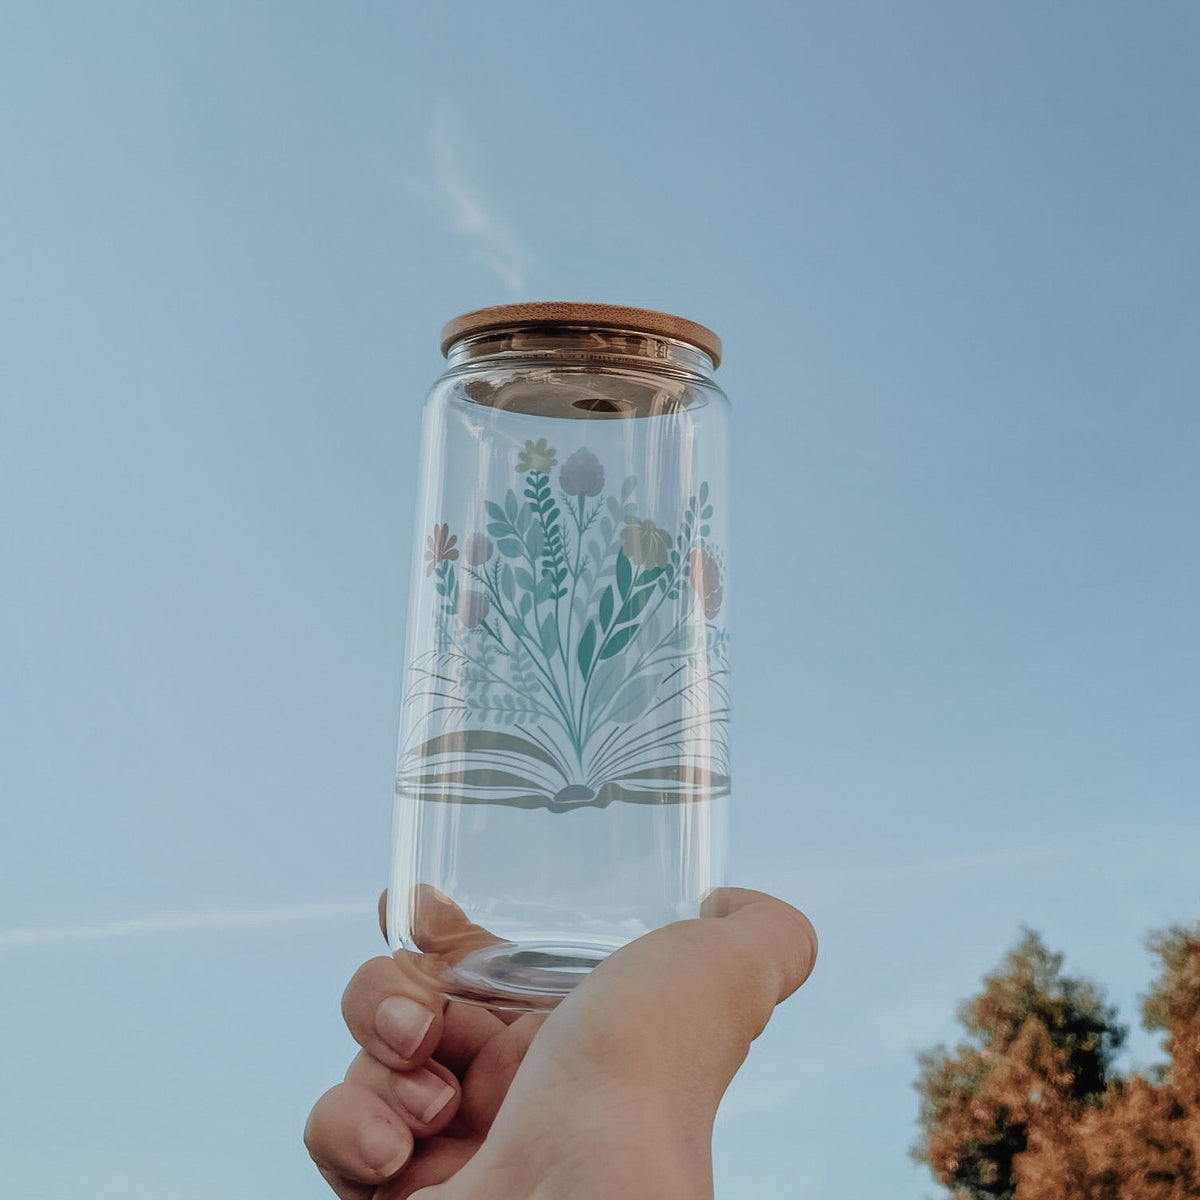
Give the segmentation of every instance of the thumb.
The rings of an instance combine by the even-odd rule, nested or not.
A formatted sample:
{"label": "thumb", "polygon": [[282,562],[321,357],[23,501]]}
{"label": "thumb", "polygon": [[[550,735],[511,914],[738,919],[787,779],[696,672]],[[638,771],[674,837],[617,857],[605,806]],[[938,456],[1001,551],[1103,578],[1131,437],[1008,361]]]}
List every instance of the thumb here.
{"label": "thumb", "polygon": [[[816,936],[805,915],[765,893],[726,888],[709,896],[702,917],[663,927],[617,950],[594,969],[550,1015],[528,1048],[472,1171],[499,1162],[536,1180],[574,1160],[562,1148],[573,1146],[580,1160],[601,1150],[619,1175],[622,1163],[636,1171],[664,1158],[690,1180],[688,1195],[712,1195],[709,1139],[719,1100],[777,1004],[793,992],[810,973],[816,954]],[[605,1194],[633,1194],[624,1185]]]}
{"label": "thumb", "polygon": [[[702,918],[716,918],[726,923],[724,929],[739,946],[738,959],[749,959],[760,976],[756,981],[761,993],[757,1000],[773,1007],[790,996],[807,980],[815,964],[818,951],[818,938],[812,923],[804,913],[776,897],[749,889],[723,888],[712,891],[702,904]],[[768,1010],[763,1021],[763,1027],[771,1014]]]}
{"label": "thumb", "polygon": [[721,889],[709,895],[702,918],[678,922],[655,931],[620,949],[595,968],[552,1015],[533,1049],[569,1055],[603,1077],[640,1081],[686,1076],[691,1091],[719,1098],[779,1002],[791,995],[810,974],[817,954],[817,937],[807,917],[794,907],[766,894],[742,889]]}

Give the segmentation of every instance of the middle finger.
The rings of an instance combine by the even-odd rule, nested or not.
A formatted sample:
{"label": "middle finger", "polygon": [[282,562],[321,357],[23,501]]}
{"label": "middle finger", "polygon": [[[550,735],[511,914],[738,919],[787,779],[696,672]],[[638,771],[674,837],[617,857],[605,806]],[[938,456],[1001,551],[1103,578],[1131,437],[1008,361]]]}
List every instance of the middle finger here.
{"label": "middle finger", "polygon": [[458,1110],[460,1098],[459,1084],[450,1069],[429,1059],[423,1067],[408,1071],[393,1071],[365,1052],[360,1052],[352,1062],[345,1076],[346,1083],[364,1088],[380,1098],[404,1121],[417,1137],[427,1137],[443,1130],[453,1119]]}

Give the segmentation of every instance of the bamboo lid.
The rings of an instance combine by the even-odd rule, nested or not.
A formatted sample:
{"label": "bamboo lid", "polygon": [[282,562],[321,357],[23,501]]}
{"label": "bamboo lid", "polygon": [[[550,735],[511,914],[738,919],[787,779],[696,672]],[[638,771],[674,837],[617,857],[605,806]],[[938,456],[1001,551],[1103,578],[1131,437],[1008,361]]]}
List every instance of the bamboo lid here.
{"label": "bamboo lid", "polygon": [[445,325],[442,332],[441,352],[446,355],[453,344],[467,337],[500,328],[560,325],[570,325],[625,329],[681,341],[698,348],[712,359],[714,368],[719,365],[721,358],[721,341],[713,331],[693,321],[661,312],[611,304],[564,302],[530,302],[495,306],[472,311],[454,318]]}

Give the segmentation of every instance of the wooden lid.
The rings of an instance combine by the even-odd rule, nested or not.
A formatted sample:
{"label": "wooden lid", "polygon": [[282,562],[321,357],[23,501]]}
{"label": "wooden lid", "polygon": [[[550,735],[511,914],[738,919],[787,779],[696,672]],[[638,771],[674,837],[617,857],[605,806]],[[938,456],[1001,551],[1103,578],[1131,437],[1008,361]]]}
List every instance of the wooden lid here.
{"label": "wooden lid", "polygon": [[587,326],[624,329],[670,338],[697,347],[712,359],[714,368],[720,364],[722,343],[714,332],[696,322],[661,312],[617,305],[568,302],[531,302],[494,306],[469,312],[452,319],[443,327],[441,349],[445,356],[453,344],[467,337],[500,328],[560,325]]}

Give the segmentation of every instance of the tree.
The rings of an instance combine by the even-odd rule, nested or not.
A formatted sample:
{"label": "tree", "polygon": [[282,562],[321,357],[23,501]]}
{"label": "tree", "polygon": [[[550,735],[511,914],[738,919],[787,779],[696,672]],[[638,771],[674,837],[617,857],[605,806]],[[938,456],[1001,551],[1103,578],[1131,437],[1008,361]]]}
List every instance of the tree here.
{"label": "tree", "polygon": [[1094,984],[1061,976],[1061,956],[1048,953],[1036,935],[1027,932],[997,973],[984,979],[984,991],[959,1012],[971,1038],[950,1054],[941,1047],[922,1056],[920,1082],[923,1139],[916,1152],[959,1197],[1019,1200],[1198,1200],[1200,1196],[1200,926],[1174,927],[1151,935],[1148,945],[1160,961],[1160,972],[1142,1006],[1145,1027],[1165,1034],[1166,1065],[1124,1079],[1112,1074],[1112,1057],[1125,1034]]}
{"label": "tree", "polygon": [[919,1080],[921,1137],[913,1154],[929,1165],[936,1178],[964,1200],[1015,1200],[1017,1193],[1016,1161],[1029,1148],[1031,1128],[1081,1119],[1084,1110],[1098,1106],[1107,1091],[1113,1058],[1127,1034],[1098,988],[1088,980],[1063,975],[1063,955],[1050,952],[1036,933],[1026,929],[997,972],[984,978],[982,992],[959,1009],[959,1019],[969,1036],[950,1052],[942,1045],[921,1055]]}
{"label": "tree", "polygon": [[1077,1121],[1045,1121],[1033,1128],[1028,1148],[1015,1164],[1019,1200],[1192,1200],[1200,1196],[1200,925],[1189,928],[1175,927],[1153,934],[1147,944],[1161,961],[1161,971],[1143,1005],[1143,1022],[1148,1029],[1164,1032],[1168,1063],[1145,1074],[1112,1082],[1101,1106],[1086,1113]]}
{"label": "tree", "polygon": [[1147,945],[1162,961],[1161,974],[1143,1001],[1143,1023],[1147,1029],[1166,1033],[1165,1047],[1170,1063],[1162,1073],[1162,1081],[1171,1085],[1179,1101],[1200,1109],[1200,922],[1191,927],[1176,926],[1151,934]]}
{"label": "tree", "polygon": [[1015,1162],[1016,1196],[1021,1200],[1194,1200],[1200,1196],[1200,1175],[1197,1171],[1198,1128],[1186,1109],[1179,1105],[1169,1089],[1136,1075],[1128,1081],[1116,1081],[1100,1107],[1085,1111],[1077,1120],[1065,1113],[1031,1126],[1028,1148]]}

